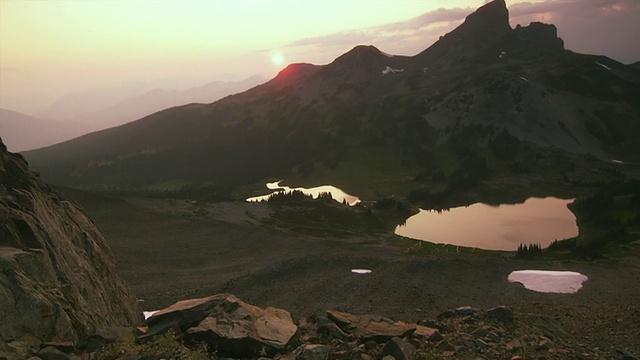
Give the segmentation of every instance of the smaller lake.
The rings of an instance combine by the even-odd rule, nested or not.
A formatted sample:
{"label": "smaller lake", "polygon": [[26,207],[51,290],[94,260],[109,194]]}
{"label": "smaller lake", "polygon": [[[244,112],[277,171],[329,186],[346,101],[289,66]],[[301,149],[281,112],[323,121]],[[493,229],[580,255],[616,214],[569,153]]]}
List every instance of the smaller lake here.
{"label": "smaller lake", "polygon": [[574,200],[568,200],[548,197],[546,198],[531,198],[520,204],[509,204],[494,206],[478,203],[465,207],[459,207],[440,212],[422,210],[417,214],[407,219],[406,224],[399,226],[394,230],[396,234],[418,240],[492,250],[516,250],[519,244],[539,244],[544,248],[555,240],[559,240],[578,236],[578,229],[575,216],[566,206]]}
{"label": "smaller lake", "polygon": [[340,203],[346,202],[349,206],[353,206],[359,203],[361,201],[358,197],[348,194],[336,187],[330,185],[326,185],[310,188],[297,187],[293,188],[286,186],[281,186],[280,184],[281,180],[276,182],[268,183],[267,182],[266,187],[271,190],[276,190],[271,193],[266,195],[252,197],[245,200],[248,202],[256,202],[267,201],[272,195],[283,192],[286,193],[290,193],[294,191],[299,191],[312,198],[317,199],[320,194],[329,192],[334,200]]}
{"label": "smaller lake", "polygon": [[529,270],[522,270],[518,271],[513,271],[508,277],[508,281],[513,282],[518,282],[523,284],[525,288],[533,291],[547,293],[575,293],[582,288],[583,282],[587,281],[588,277],[578,272],[566,271]]}

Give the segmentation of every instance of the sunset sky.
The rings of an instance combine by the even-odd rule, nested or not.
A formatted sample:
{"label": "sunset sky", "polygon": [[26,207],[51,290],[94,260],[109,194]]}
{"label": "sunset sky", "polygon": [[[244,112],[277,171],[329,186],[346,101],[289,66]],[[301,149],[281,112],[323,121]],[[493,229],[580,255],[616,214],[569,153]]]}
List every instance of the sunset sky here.
{"label": "sunset sky", "polygon": [[[371,44],[390,54],[415,55],[462,22],[463,18],[483,4],[484,0],[236,0],[126,0],[63,1],[51,0],[0,0],[0,107],[33,114],[67,93],[99,87],[111,87],[144,91],[154,88],[181,89],[215,80],[238,80],[257,74],[270,78],[288,63],[299,62],[325,64],[359,44]],[[640,61],[640,0],[507,0],[512,26],[537,21],[555,24],[567,48],[578,52],[602,54],[624,63]]]}

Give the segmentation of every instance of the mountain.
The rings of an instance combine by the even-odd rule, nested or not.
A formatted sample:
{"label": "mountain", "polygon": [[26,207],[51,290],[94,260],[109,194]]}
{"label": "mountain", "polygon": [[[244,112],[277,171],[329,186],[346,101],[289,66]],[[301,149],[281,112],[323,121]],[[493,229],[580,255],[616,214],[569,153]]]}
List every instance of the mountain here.
{"label": "mountain", "polygon": [[[56,184],[107,189],[166,189],[195,184],[235,186],[260,182],[269,177],[282,178],[315,176],[355,183],[361,189],[370,188],[393,176],[412,186],[434,187],[447,180],[451,189],[469,187],[501,170],[506,174],[528,172],[536,177],[538,166],[558,167],[548,173],[559,174],[578,156],[591,155],[605,161],[612,159],[640,162],[640,72],[604,56],[579,54],[565,49],[554,25],[536,23],[511,29],[505,1],[494,0],[467,17],[464,23],[416,56],[392,56],[370,46],[358,46],[326,65],[291,64],[267,83],[207,105],[193,104],[164,110],[131,123],[37,151],[25,153],[44,178]],[[570,160],[550,160],[549,150]],[[427,181],[420,186],[410,181]]]}
{"label": "mountain", "polygon": [[33,117],[10,110],[0,108],[0,134],[5,139],[6,145],[10,150],[16,152],[40,148],[65,141],[86,133],[89,131],[89,126],[85,124],[58,122],[60,121],[47,120]]}
{"label": "mountain", "polygon": [[633,63],[628,65],[628,66],[633,68],[637,70],[640,70],[640,61]]}
{"label": "mountain", "polygon": [[11,350],[25,345],[16,345],[27,337],[36,341],[70,341],[72,345],[86,339],[100,329],[135,325],[142,320],[136,299],[117,274],[114,258],[106,242],[93,223],[78,207],[62,199],[30,171],[22,156],[10,153],[0,138],[0,269],[0,308],[2,312],[2,322],[0,328],[0,341],[3,355],[9,354],[9,358],[19,358],[27,355],[11,356]]}
{"label": "mountain", "polygon": [[153,89],[140,93],[134,89],[110,88],[100,88],[82,92],[73,93],[63,97],[39,113],[44,117],[65,121],[89,124],[91,131],[95,131],[123,124],[140,118],[147,115],[170,107],[192,103],[209,103],[231,94],[244,91],[265,81],[261,76],[253,76],[243,80],[234,82],[217,81],[184,90],[169,90]]}

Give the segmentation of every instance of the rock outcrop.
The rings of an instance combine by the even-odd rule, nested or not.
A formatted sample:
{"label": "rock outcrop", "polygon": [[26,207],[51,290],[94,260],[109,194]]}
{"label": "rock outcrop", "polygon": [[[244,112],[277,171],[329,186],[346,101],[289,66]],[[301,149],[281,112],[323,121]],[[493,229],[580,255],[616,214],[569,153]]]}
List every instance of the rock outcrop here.
{"label": "rock outcrop", "polygon": [[105,240],[88,217],[76,206],[62,199],[29,170],[26,162],[20,155],[9,153],[0,138],[0,350],[24,337],[40,341],[68,341],[77,342],[95,333],[100,329],[123,326],[130,326],[142,320],[135,298],[116,273],[113,256]]}
{"label": "rock outcrop", "polygon": [[215,349],[219,354],[238,357],[248,357],[262,355],[273,356],[287,345],[298,329],[287,311],[270,307],[263,309],[246,303],[229,294],[220,294],[205,298],[181,301],[167,308],[157,312],[147,320],[148,330],[142,338],[146,339],[175,328],[182,333],[186,342],[194,344],[205,342],[209,349]]}

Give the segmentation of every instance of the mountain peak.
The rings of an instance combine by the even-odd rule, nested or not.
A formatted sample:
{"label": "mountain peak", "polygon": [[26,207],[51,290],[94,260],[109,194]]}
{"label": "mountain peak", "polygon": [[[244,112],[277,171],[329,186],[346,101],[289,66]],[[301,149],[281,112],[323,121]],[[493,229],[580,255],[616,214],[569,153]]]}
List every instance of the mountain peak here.
{"label": "mountain peak", "polygon": [[277,74],[275,78],[266,83],[271,86],[275,85],[282,86],[290,85],[292,83],[299,81],[304,77],[313,73],[320,69],[320,66],[315,65],[307,63],[293,63],[288,65]]}
{"label": "mountain peak", "polygon": [[369,64],[373,62],[376,62],[389,56],[387,56],[374,46],[370,45],[358,45],[346,53],[342,55],[334,60],[334,64],[338,64],[350,66],[359,66]]}
{"label": "mountain peak", "polygon": [[472,40],[476,40],[486,38],[495,38],[503,35],[512,30],[509,24],[509,14],[504,0],[495,0],[484,5],[468,16],[466,18],[463,24],[454,30],[451,34],[458,38],[462,38]]}

